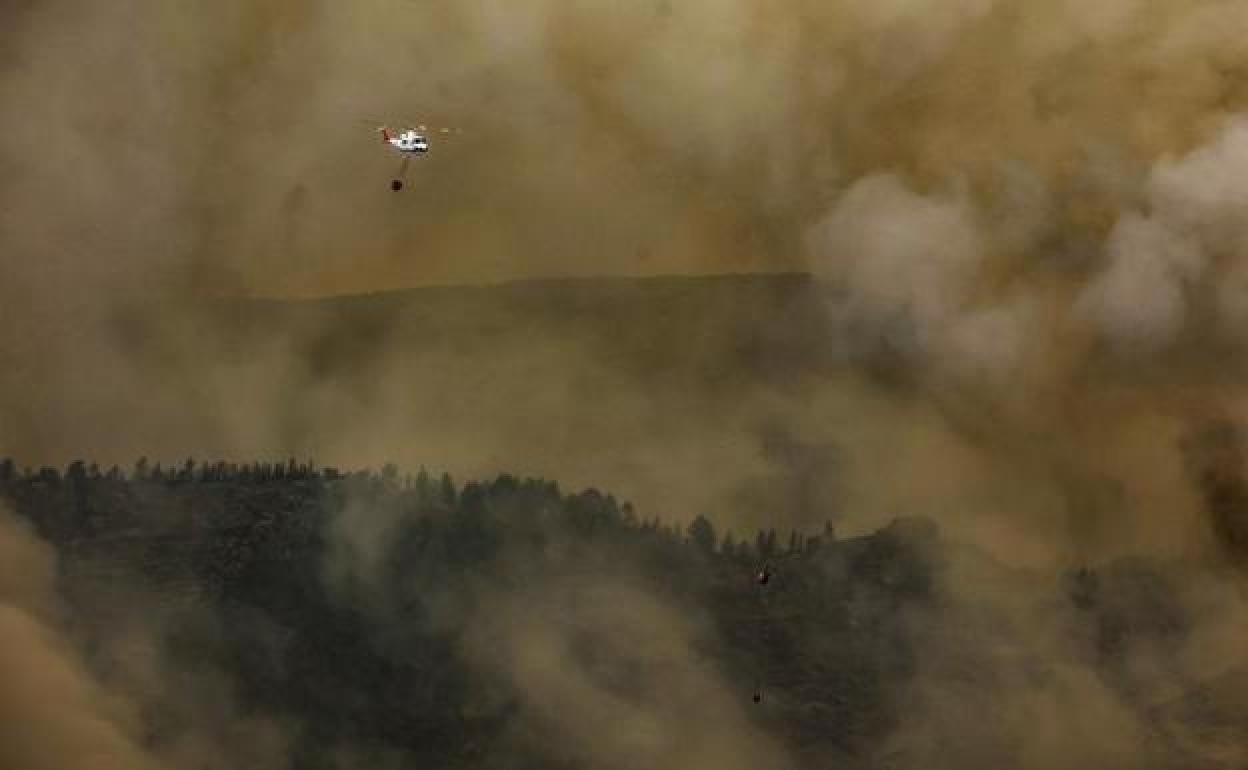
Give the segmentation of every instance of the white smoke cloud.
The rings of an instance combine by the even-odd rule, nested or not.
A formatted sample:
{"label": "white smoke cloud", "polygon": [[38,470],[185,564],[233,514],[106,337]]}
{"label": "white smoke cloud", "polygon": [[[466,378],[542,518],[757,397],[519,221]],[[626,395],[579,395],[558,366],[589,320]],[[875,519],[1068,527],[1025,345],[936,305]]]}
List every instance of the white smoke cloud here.
{"label": "white smoke cloud", "polygon": [[1111,340],[1125,351],[1151,353],[1165,349],[1182,331],[1186,317],[1188,287],[1201,276],[1206,260],[1198,245],[1183,235],[1154,220],[1131,214],[1118,221],[1107,245],[1107,268],[1085,289],[1076,306],[1076,313],[1083,315]]}
{"label": "white smoke cloud", "polygon": [[1211,141],[1178,158],[1166,157],[1159,161],[1149,181],[1148,196],[1155,216],[1198,236],[1207,249],[1242,255],[1248,230],[1243,214],[1248,208],[1248,117],[1235,115]]}
{"label": "white smoke cloud", "polygon": [[918,357],[931,353],[941,344],[971,297],[974,282],[984,255],[984,242],[971,211],[961,200],[930,198],[914,192],[894,175],[872,175],[854,183],[810,235],[809,242],[815,253],[813,265],[817,273],[842,287],[848,295],[846,322],[867,334]]}

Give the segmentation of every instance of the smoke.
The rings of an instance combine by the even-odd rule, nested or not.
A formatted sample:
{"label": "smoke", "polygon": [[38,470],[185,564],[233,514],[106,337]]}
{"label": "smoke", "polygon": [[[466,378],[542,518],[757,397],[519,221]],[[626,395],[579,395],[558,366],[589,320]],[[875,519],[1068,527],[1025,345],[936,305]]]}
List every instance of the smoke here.
{"label": "smoke", "polygon": [[[59,0],[13,8],[0,61],[0,272],[0,449],[29,462],[297,454],[352,465],[394,460],[476,474],[505,469],[609,487],[666,516],[707,510],[727,525],[821,521],[832,507],[845,531],[865,530],[903,512],[924,512],[1004,562],[1046,568],[1139,553],[1210,562],[1226,558],[1201,487],[1186,470],[1178,439],[1210,413],[1243,419],[1247,405],[1237,387],[1248,301],[1243,210],[1248,191],[1247,17],[1229,0],[1026,3],[1022,0],[578,3],[421,2],[112,4]],[[442,307],[442,325],[422,325],[421,311],[309,311],[230,335],[231,321],[194,309],[203,296],[306,296],[540,276],[776,271],[808,268],[831,287],[822,314],[716,307],[716,315],[640,313],[618,323],[612,347],[581,328],[592,296],[533,323],[533,313]],[[1012,669],[972,690],[1016,732],[1029,723],[1079,739],[1066,754],[1026,759],[1028,767],[1129,764],[1140,727],[1062,644],[1031,648],[1032,623],[1006,638],[1058,670],[1041,688]],[[828,344],[831,358],[768,380],[750,357],[680,376],[653,339],[681,339],[711,362],[766,317],[784,319],[763,340]],[[647,718],[662,704],[628,705],[576,679],[550,685],[560,698],[637,725],[635,748],[658,761],[685,762]],[[464,128],[414,164],[403,194],[386,186],[397,165],[364,123],[373,119]],[[133,747],[88,677],[64,667],[66,702],[118,757]],[[518,682],[546,674],[531,645],[557,644],[516,618],[497,650]],[[934,707],[916,716],[915,744],[934,757],[945,736]],[[562,737],[588,757],[582,725],[555,721],[532,729]],[[54,634],[30,613],[12,616],[13,638]],[[350,531],[349,548],[368,553],[386,539],[384,529]],[[1104,744],[1066,716],[1077,702],[1087,702]],[[714,682],[689,672],[688,689],[718,703]],[[664,610],[634,596],[646,623],[665,621]],[[1211,656],[1222,669],[1240,661],[1231,651]],[[615,624],[585,609],[588,624]]]}
{"label": "smoke", "polygon": [[6,684],[0,706],[3,727],[0,755],[4,765],[18,770],[35,770],[85,764],[91,768],[129,770],[160,767],[136,744],[134,716],[129,703],[104,689],[91,675],[60,625],[60,606],[54,589],[55,563],[51,549],[37,539],[24,524],[5,511],[0,511],[0,555],[4,556],[0,582],[0,620],[4,641],[0,661]]}
{"label": "smoke", "polygon": [[596,575],[550,580],[532,589],[483,596],[465,642],[470,660],[523,694],[523,717],[511,727],[510,739],[537,746],[559,746],[559,755],[586,767],[713,767],[744,768],[784,761],[784,749],[751,722],[739,683],[728,682],[696,649],[700,633],[690,617],[624,577]]}
{"label": "smoke", "polygon": [[[1013,219],[1000,220],[965,187],[923,194],[894,175],[871,175],[851,185],[807,236],[813,267],[845,290],[839,313],[854,357],[868,369],[900,370],[919,394],[917,404],[930,404],[960,453],[923,456],[921,474],[964,475],[969,462],[979,479],[953,495],[962,507],[982,510],[973,537],[987,546],[983,530],[1000,502],[974,502],[974,487],[1032,479],[1031,505],[1009,500],[1009,529],[1030,529],[1029,538],[1057,539],[1055,554],[1087,551],[1086,533],[1065,531],[1068,478],[1090,474],[1123,483],[1129,500],[1109,515],[1119,535],[1110,547],[1132,551],[1145,543],[1125,544],[1141,521],[1167,529],[1170,542],[1198,548],[1208,525],[1191,496],[1175,438],[1212,409],[1240,413],[1230,385],[1235,371],[1217,364],[1238,347],[1235,277],[1242,272],[1242,231],[1237,219],[1225,213],[1236,204],[1242,121],[1236,117],[1188,152],[1160,157],[1115,217],[1106,221],[1101,248],[1077,264],[1050,258],[1042,240],[1023,262],[1001,245],[1017,243]],[[947,493],[918,489],[909,505],[929,508]],[[1137,441],[1147,423],[1159,426],[1171,439]],[[1147,505],[1147,489],[1166,498],[1164,506]],[[1160,467],[1173,468],[1164,481],[1156,476]],[[1018,555],[1013,545],[1002,545],[1000,553]],[[861,498],[849,508],[867,510]],[[901,486],[919,486],[907,477]]]}
{"label": "smoke", "polygon": [[1198,278],[1204,266],[1202,255],[1196,246],[1152,220],[1129,216],[1119,221],[1112,233],[1107,248],[1108,265],[1103,274],[1088,287],[1082,300],[1092,321],[1104,335],[1126,348],[1151,353],[1168,347],[1183,328],[1186,320],[1186,284]]}
{"label": "smoke", "polygon": [[[39,247],[67,270],[89,269],[152,288],[141,273],[196,283],[197,288],[291,295],[538,275],[716,271],[797,266],[800,229],[857,179],[896,171],[930,182],[963,178],[982,190],[1014,184],[1003,169],[1017,167],[1084,211],[1053,210],[1045,230],[1083,220],[1096,208],[1121,204],[1138,167],[1197,145],[1241,104],[1234,16],[1224,3],[1196,2],[1173,6],[1117,1],[1091,10],[1066,2],[1039,9],[1007,1],[793,4],[777,9],[749,0],[710,4],[533,3],[513,8],[482,0],[447,7],[380,0],[351,5],[281,3],[261,9],[188,4],[172,10],[131,0],[124,22],[66,0],[21,14],[11,36],[18,63],[4,76],[5,102],[14,107],[5,140],[9,234],[22,267]],[[417,163],[407,195],[391,196],[384,183],[396,165],[363,121],[425,122],[465,129]],[[1089,160],[1109,152],[1099,172]],[[1036,212],[1001,212],[1016,219]]]}
{"label": "smoke", "polygon": [[874,334],[881,334],[880,345],[900,352],[904,358],[928,358],[941,355],[941,342],[952,337],[952,325],[966,306],[984,248],[970,212],[956,201],[930,200],[907,189],[896,177],[875,175],[860,180],[850,187],[824,222],[818,225],[813,251],[828,262],[817,266],[821,274],[844,286],[848,296],[845,321],[854,331],[850,338],[870,346]]}
{"label": "smoke", "polygon": [[[1233,340],[1242,314],[1235,217],[1243,129],[1231,117],[1244,105],[1237,17],[1224,2],[1029,5],[1009,0],[944,3],[653,3],[620,8],[604,3],[377,2],[162,7],[136,0],[116,15],[64,0],[15,12],[0,99],[11,108],[3,137],[4,329],[5,450],[37,463],[83,455],[125,463],[140,455],[308,453],[332,462],[438,462],[465,474],[534,460],[533,471],[619,487],[664,507],[740,509],[728,490],[701,496],[668,468],[739,469],[747,476],[765,459],[751,428],[777,409],[771,389],[734,393],[735,415],[659,396],[648,364],[625,370],[595,343],[525,327],[489,331],[508,344],[503,372],[486,378],[479,356],[399,361],[427,341],[328,314],[300,329],[254,330],[248,344],[219,340],[219,322],[190,312],[194,296],[338,294],[429,283],[491,282],[520,277],[812,269],[850,292],[821,325],[795,320],[788,338],[836,337],[871,376],[923,382],[940,415],[956,414],[955,439],[1002,414],[1039,424],[1068,408],[1074,384],[1107,346],[1134,367],[1199,341],[1206,323]],[[373,119],[464,128],[414,164],[407,190],[394,196],[385,183],[398,164],[364,124]],[[372,335],[375,388],[328,378],[306,355],[306,339],[335,334],[341,346]],[[510,402],[521,377],[535,392],[467,425],[439,425],[446,390],[475,394],[477,404]],[[624,450],[594,463],[576,436],[533,454],[533,430],[610,430]],[[612,419],[568,403],[603,385],[611,387]],[[665,430],[670,463],[641,448],[655,429]],[[795,392],[841,387],[794,375]],[[734,329],[687,332],[730,340]]]}
{"label": "smoke", "polygon": [[[113,770],[156,770],[189,767],[284,767],[288,748],[286,727],[262,715],[242,714],[226,679],[207,662],[191,665],[176,662],[166,654],[168,599],[116,572],[63,581],[54,550],[35,535],[25,521],[0,508],[0,625],[4,641],[0,648],[0,671],[7,681],[0,703],[0,764],[14,770],[39,770],[75,766]],[[72,613],[61,592],[66,585],[88,593],[87,610]],[[177,617],[182,624],[195,616]]]}

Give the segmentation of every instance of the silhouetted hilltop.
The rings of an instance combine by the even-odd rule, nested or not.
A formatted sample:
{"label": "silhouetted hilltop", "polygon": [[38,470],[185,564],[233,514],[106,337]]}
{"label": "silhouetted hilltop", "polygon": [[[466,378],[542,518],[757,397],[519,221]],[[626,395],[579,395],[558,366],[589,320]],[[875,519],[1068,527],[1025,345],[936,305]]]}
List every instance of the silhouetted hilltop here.
{"label": "silhouetted hilltop", "polygon": [[703,387],[717,389],[755,376],[766,380],[817,368],[829,353],[824,287],[804,273],[640,278],[578,278],[531,280],[481,286],[429,287],[323,299],[218,301],[205,307],[214,327],[236,346],[268,330],[294,332],[297,350],[330,371],[367,363],[379,352],[453,349],[459,355],[489,354],[498,347],[532,342],[599,354],[620,369],[660,379],[697,376]]}

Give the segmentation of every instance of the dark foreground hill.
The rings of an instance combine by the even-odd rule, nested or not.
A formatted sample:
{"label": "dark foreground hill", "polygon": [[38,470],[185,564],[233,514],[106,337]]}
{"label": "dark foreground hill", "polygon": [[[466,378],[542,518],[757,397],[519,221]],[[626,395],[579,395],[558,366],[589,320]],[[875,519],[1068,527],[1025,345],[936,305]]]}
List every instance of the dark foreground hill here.
{"label": "dark foreground hill", "polygon": [[[934,525],[922,519],[901,520],[870,536],[841,540],[829,528],[813,534],[756,532],[740,540],[700,518],[682,532],[594,489],[568,495],[550,481],[509,477],[457,485],[447,476],[331,472],[294,463],[137,468],[133,475],[84,467],[21,474],[0,464],[0,494],[58,548],[71,625],[102,677],[123,680],[118,671],[146,671],[132,689],[151,746],[173,741],[206,713],[188,702],[229,700],[237,718],[273,725],[282,737],[282,762],[292,767],[643,767],[679,751],[715,754],[698,741],[735,742],[748,730],[803,767],[918,767],[937,751],[955,751],[965,767],[1005,766],[1019,747],[1018,726],[987,714],[965,745],[941,749],[927,741],[947,719],[924,706],[930,687],[962,693],[967,714],[984,705],[1005,714],[1020,706],[1019,675],[1039,693],[1077,668],[1146,727],[1147,761],[1121,767],[1231,767],[1244,726],[1232,680],[1203,683],[1182,697],[1141,692],[1132,652],[1180,645],[1194,622],[1183,614],[1171,568],[1133,563],[1051,577],[1016,574],[944,541]],[[1033,598],[1035,611],[1061,624],[1069,646],[1057,657],[1008,631],[1019,620],[991,603],[967,602],[958,582],[971,567],[993,586]],[[669,713],[653,745],[640,737],[638,719]],[[1209,730],[1226,749],[1219,760],[1190,735]],[[763,562],[775,573],[765,587],[751,578]]]}

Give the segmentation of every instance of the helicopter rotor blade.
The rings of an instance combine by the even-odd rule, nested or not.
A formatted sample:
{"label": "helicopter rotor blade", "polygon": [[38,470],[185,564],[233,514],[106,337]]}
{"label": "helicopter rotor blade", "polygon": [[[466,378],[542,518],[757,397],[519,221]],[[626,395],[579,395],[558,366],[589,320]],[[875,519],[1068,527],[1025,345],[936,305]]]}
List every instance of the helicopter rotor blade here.
{"label": "helicopter rotor blade", "polygon": [[[418,123],[414,121],[409,121],[405,124],[409,126],[414,126],[416,131],[423,132],[429,132],[433,130],[427,123]],[[462,128],[454,127],[437,127],[437,132],[445,135],[450,134],[462,134]]]}

